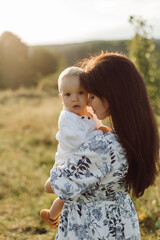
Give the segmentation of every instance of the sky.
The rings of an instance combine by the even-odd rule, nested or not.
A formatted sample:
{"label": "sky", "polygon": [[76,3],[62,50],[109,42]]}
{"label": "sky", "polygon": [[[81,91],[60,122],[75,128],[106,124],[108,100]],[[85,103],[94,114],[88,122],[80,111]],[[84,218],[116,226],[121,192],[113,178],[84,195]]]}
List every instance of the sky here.
{"label": "sky", "polygon": [[129,22],[129,16],[133,15],[136,16],[140,16],[147,21],[147,24],[152,26],[152,37],[160,39],[160,0],[0,0],[0,35],[5,31],[10,31],[19,37],[22,41],[28,45],[64,44],[67,43],[82,42],[96,40],[118,40],[131,39],[134,35],[134,27]]}

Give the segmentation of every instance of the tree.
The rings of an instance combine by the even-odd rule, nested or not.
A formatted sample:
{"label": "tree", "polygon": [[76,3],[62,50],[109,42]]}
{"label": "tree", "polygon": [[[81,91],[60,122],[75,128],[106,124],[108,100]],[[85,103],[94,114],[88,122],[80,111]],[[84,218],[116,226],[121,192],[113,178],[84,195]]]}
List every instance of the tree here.
{"label": "tree", "polygon": [[23,43],[21,41],[17,36],[10,32],[5,32],[1,35],[0,40],[0,87],[3,88],[16,88],[20,86],[30,86],[32,83],[33,79],[33,75],[30,63],[28,51],[28,47]]}
{"label": "tree", "polygon": [[58,68],[58,59],[56,55],[57,54],[55,54],[43,47],[39,47],[35,48],[31,56],[31,62],[35,72],[36,72],[42,76],[45,76],[52,73],[56,72]]}
{"label": "tree", "polygon": [[135,35],[131,41],[130,40],[129,49],[129,56],[139,70],[143,77],[147,87],[152,106],[156,112],[157,114],[160,110],[160,71],[158,65],[158,60],[159,62],[158,56],[155,45],[152,38],[150,37],[151,33],[151,27],[147,25],[146,21],[145,21],[140,17],[130,16],[129,22],[135,27]]}

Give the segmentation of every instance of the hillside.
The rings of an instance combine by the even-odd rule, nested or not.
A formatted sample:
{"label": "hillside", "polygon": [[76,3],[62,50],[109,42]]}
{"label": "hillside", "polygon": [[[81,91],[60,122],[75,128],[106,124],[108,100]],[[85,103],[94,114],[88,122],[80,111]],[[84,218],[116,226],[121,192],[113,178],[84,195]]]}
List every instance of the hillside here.
{"label": "hillside", "polygon": [[101,50],[110,52],[112,51],[116,51],[121,52],[126,54],[127,52],[127,45],[128,41],[122,40],[120,41],[94,41],[78,43],[74,43],[59,45],[49,45],[37,46],[31,47],[32,50],[37,47],[44,47],[51,51],[59,51],[63,56],[68,66],[76,63],[82,59],[88,57],[92,54],[94,54]]}
{"label": "hillside", "polygon": [[[76,63],[82,59],[88,57],[92,54],[94,54],[101,51],[101,50],[106,51],[113,52],[117,51],[121,53],[127,54],[128,52],[128,45],[130,41],[130,40],[118,40],[116,41],[93,41],[78,43],[74,43],[59,45],[52,45],[32,46],[31,49],[32,50],[37,47],[44,47],[50,50],[51,51],[58,51],[63,55],[67,65],[71,65]],[[160,39],[155,39],[157,40],[154,40],[157,50],[158,51],[160,52]]]}

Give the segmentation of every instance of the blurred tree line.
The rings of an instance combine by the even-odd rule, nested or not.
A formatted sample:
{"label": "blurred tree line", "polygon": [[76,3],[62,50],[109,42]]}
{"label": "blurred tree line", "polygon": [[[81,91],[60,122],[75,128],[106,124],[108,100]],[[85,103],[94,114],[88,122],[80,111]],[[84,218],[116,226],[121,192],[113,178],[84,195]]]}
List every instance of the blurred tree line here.
{"label": "blurred tree line", "polygon": [[23,43],[17,36],[10,32],[4,32],[0,37],[0,89],[10,88],[15,89],[21,86],[29,87],[36,86],[38,82],[42,77],[57,71],[59,64],[59,53],[50,51],[45,48],[41,47],[37,48],[31,52],[28,46]]}
{"label": "blurred tree line", "polygon": [[151,101],[152,105],[157,113],[160,112],[160,40],[152,40],[150,28],[144,20],[140,17],[131,16],[129,21],[135,29],[135,35],[132,40],[110,41],[94,41],[81,43],[58,45],[34,46],[30,47],[23,43],[19,37],[10,32],[4,32],[0,37],[0,89],[10,88],[15,89],[23,86],[26,87],[39,87],[44,90],[52,92],[52,88],[57,88],[57,81],[59,73],[65,68],[69,66],[74,65],[79,61],[102,50],[104,51],[115,52],[115,51],[126,54],[135,64],[141,73],[145,81]]}

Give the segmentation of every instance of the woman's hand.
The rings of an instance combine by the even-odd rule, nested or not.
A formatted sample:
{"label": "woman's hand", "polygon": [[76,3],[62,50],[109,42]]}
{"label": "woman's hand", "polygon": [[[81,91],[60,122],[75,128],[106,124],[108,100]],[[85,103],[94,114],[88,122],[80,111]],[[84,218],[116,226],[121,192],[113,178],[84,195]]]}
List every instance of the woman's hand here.
{"label": "woman's hand", "polygon": [[101,126],[97,129],[100,130],[104,133],[102,134],[104,134],[112,130],[112,129],[106,126]]}

